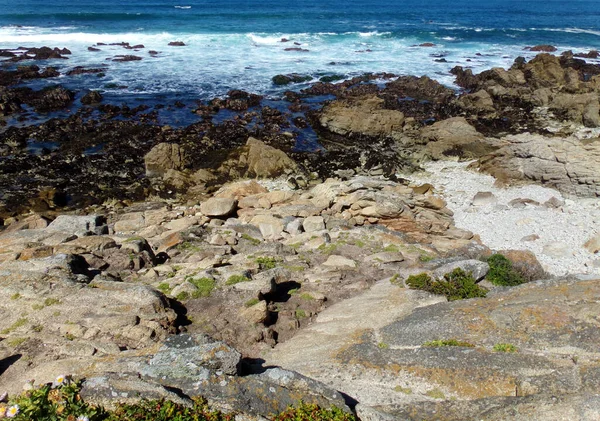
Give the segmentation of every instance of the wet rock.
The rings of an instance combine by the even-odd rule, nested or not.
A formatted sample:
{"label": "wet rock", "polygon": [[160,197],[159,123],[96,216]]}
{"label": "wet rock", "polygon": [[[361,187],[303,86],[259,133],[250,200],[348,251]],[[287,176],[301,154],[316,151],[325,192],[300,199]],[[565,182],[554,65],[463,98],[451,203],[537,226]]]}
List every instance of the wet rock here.
{"label": "wet rock", "polygon": [[[280,86],[287,85],[291,83],[300,83],[312,80],[312,77],[307,75],[293,74],[289,74],[285,75],[281,74],[275,76],[272,78],[273,84]],[[303,49],[298,49],[301,50]]]}
{"label": "wet rock", "polygon": [[526,49],[530,51],[539,52],[553,52],[557,51],[557,48],[551,45],[544,44],[542,45],[538,45],[531,47],[527,47]]}
{"label": "wet rock", "polygon": [[170,46],[186,46],[186,44],[184,42],[180,41],[172,41],[167,44]]}
{"label": "wet rock", "polygon": [[103,97],[101,93],[97,91],[90,91],[81,98],[81,103],[84,104],[88,105],[100,103],[102,101]]}
{"label": "wet rock", "polygon": [[119,62],[124,62],[139,61],[143,59],[143,58],[138,56],[132,55],[116,55],[112,60],[112,61]]}

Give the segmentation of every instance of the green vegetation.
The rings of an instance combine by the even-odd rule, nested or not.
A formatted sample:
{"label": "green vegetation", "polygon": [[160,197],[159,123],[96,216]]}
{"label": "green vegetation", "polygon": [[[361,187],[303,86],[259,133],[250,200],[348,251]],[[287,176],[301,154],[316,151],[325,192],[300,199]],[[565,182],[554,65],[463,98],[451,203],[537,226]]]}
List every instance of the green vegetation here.
{"label": "green vegetation", "polygon": [[273,418],[273,421],[357,421],[357,419],[354,415],[346,413],[336,407],[332,407],[331,409],[323,409],[314,404],[306,404],[301,402],[297,407],[290,407],[285,411]]}
{"label": "green vegetation", "polygon": [[401,278],[399,274],[394,274],[390,279],[390,283],[393,285],[399,286],[400,287],[404,287],[402,278]]}
{"label": "green vegetation", "polygon": [[518,348],[515,346],[511,344],[501,343],[494,345],[493,350],[497,352],[512,353],[518,352]]}
{"label": "green vegetation", "polygon": [[296,309],[295,311],[295,315],[296,319],[302,319],[307,317],[305,310],[301,309]]}
{"label": "green vegetation", "polygon": [[389,348],[389,344],[388,344],[384,342],[379,342],[378,344],[378,348],[382,349],[386,349]]}
{"label": "green vegetation", "polygon": [[241,238],[246,240],[250,242],[254,245],[259,245],[261,242],[261,240],[255,238],[250,236],[250,235],[243,233],[241,236]]}
{"label": "green vegetation", "polygon": [[253,298],[245,302],[244,306],[248,308],[253,306],[259,303],[260,301],[260,300],[256,298]]}
{"label": "green vegetation", "polygon": [[393,244],[390,244],[385,247],[384,247],[383,251],[388,252],[400,252],[400,250],[398,246]]}
{"label": "green vegetation", "polygon": [[55,298],[46,298],[44,302],[44,305],[47,306],[55,305],[60,303],[60,300]]}
{"label": "green vegetation", "polygon": [[[235,420],[235,414],[227,414],[210,408],[206,400],[201,397],[195,397],[191,407],[164,400],[143,400],[135,404],[118,404],[114,410],[109,411],[100,406],[89,404],[80,395],[80,384],[71,381],[63,376],[59,376],[56,380],[54,385],[45,384],[22,393],[12,399],[7,403],[0,403],[0,411],[16,421],[27,421],[31,420],[42,421],[231,421]],[[295,407],[288,407],[284,412],[268,417],[276,421],[356,421],[356,417],[337,408],[323,409],[316,405],[301,402]]]}
{"label": "green vegetation", "polygon": [[495,285],[502,286],[515,286],[527,282],[518,271],[514,269],[511,261],[501,254],[494,254],[487,259],[487,263],[491,267],[485,278]]}
{"label": "green vegetation", "polygon": [[277,265],[277,261],[275,258],[271,257],[257,257],[255,260],[261,270],[267,270],[275,268]]}
{"label": "green vegetation", "polygon": [[425,273],[409,276],[405,283],[411,288],[423,290],[432,293],[446,296],[449,301],[480,297],[486,297],[487,290],[478,286],[470,273],[465,273],[462,269],[458,268],[444,275],[442,279],[435,280]]}
{"label": "green vegetation", "polygon": [[169,294],[172,289],[169,283],[163,282],[164,283],[160,283],[157,288],[162,292],[165,294]]}
{"label": "green vegetation", "polygon": [[20,318],[14,322],[9,328],[3,329],[0,333],[1,334],[8,334],[20,327],[25,325],[28,321],[28,319],[26,318]]}
{"label": "green vegetation", "polygon": [[419,261],[423,263],[429,262],[430,261],[434,259],[434,257],[424,253],[423,253],[419,255]]}
{"label": "green vegetation", "polygon": [[446,399],[446,398],[443,392],[440,390],[436,388],[424,393],[428,396],[435,399]]}
{"label": "green vegetation", "polygon": [[249,282],[250,280],[249,278],[243,275],[233,275],[229,277],[226,282],[226,285],[233,285],[242,282]]}
{"label": "green vegetation", "polygon": [[324,254],[332,254],[337,250],[338,246],[336,243],[331,243],[329,244],[325,243],[320,245],[317,249],[319,251],[323,253]]}
{"label": "green vegetation", "polygon": [[186,300],[190,298],[190,294],[186,291],[181,291],[181,292],[177,294],[175,298],[179,301],[181,301]]}
{"label": "green vegetation", "polygon": [[468,342],[463,341],[459,341],[455,339],[447,339],[445,340],[437,340],[426,342],[421,346],[426,347],[474,347],[474,345]]}
{"label": "green vegetation", "polygon": [[197,290],[193,292],[192,296],[194,299],[202,297],[209,297],[212,293],[216,286],[215,280],[211,278],[205,277],[197,278],[189,277],[185,279],[195,286]]}
{"label": "green vegetation", "polygon": [[71,333],[66,333],[65,336],[66,339],[70,341],[72,341],[77,337]]}
{"label": "green vegetation", "polygon": [[300,296],[300,298],[306,301],[310,301],[314,300],[314,298],[311,294],[307,293],[302,293]]}
{"label": "green vegetation", "polygon": [[189,241],[185,241],[177,245],[176,248],[179,250],[193,253],[201,251],[201,247],[200,246]]}
{"label": "green vegetation", "polygon": [[14,338],[7,341],[7,344],[12,347],[16,347],[27,341],[28,338],[22,337],[20,338]]}
{"label": "green vegetation", "polygon": [[408,388],[405,388],[399,385],[394,387],[394,391],[406,394],[412,394],[412,389],[407,387]]}
{"label": "green vegetation", "polygon": [[10,298],[12,300],[17,300],[21,298],[22,296],[18,293],[13,294]]}

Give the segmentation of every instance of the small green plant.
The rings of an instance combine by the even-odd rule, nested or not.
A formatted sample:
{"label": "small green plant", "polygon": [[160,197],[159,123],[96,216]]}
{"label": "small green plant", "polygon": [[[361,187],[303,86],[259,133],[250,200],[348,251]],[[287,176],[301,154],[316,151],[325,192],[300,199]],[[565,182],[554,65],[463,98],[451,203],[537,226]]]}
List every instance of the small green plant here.
{"label": "small green plant", "polygon": [[277,261],[275,258],[271,257],[258,257],[254,260],[259,266],[261,270],[267,270],[275,268],[277,265]]}
{"label": "small green plant", "polygon": [[248,241],[254,245],[259,245],[261,242],[262,241],[258,239],[253,237],[245,233],[244,232],[241,236],[241,238]]}
{"label": "small green plant", "polygon": [[60,300],[55,298],[46,298],[44,301],[44,305],[46,306],[50,306],[55,305],[60,303]]}
{"label": "small green plant", "polygon": [[185,241],[176,246],[178,250],[187,252],[194,253],[201,251],[201,247],[200,246],[189,241]]}
{"label": "small green plant", "polygon": [[313,301],[314,299],[314,298],[311,294],[307,293],[302,293],[300,296],[300,298],[306,301]]}
{"label": "small green plant", "polygon": [[295,311],[295,315],[296,319],[302,319],[307,317],[305,310],[301,309],[296,309]]}
{"label": "small green plant", "polygon": [[520,273],[513,268],[511,261],[501,254],[494,254],[487,259],[490,269],[486,277],[492,284],[500,286],[515,286],[527,282]]}
{"label": "small green plant", "polygon": [[436,340],[423,343],[422,347],[474,347],[474,345],[468,342],[463,341],[459,341],[455,339],[448,339],[444,340]]}
{"label": "small green plant", "polygon": [[354,245],[360,248],[364,248],[366,245],[367,244],[363,241],[358,239],[356,241],[355,239]]}
{"label": "small green plant", "polygon": [[449,301],[480,297],[486,297],[487,290],[478,286],[470,273],[465,273],[461,268],[456,268],[451,272],[444,275],[442,279],[433,280],[428,274],[424,273],[417,275],[412,275],[407,278],[406,283],[410,288],[422,290],[447,297]]}
{"label": "small green plant", "polygon": [[216,283],[214,279],[206,277],[196,278],[190,277],[185,279],[195,286],[197,290],[193,292],[192,297],[196,299],[202,297],[209,297],[212,293],[216,286]]}
{"label": "small green plant", "polygon": [[21,298],[22,297],[21,294],[17,293],[13,294],[10,298],[12,300],[17,300]]}
{"label": "small green plant", "polygon": [[165,294],[169,294],[172,289],[169,283],[163,282],[164,283],[160,283],[157,288],[162,292]]}
{"label": "small green plant", "polygon": [[404,286],[403,283],[401,276],[398,274],[394,274],[390,279],[390,283],[397,286],[402,287]]}
{"label": "small green plant", "polygon": [[[199,397],[192,398],[192,405],[186,406],[166,400],[142,400],[138,403],[128,404],[119,403],[113,410],[108,411],[102,407],[87,403],[80,394],[81,387],[80,383],[72,382],[67,376],[58,376],[53,384],[45,384],[38,387],[34,387],[12,398],[6,403],[0,403],[0,417],[12,418],[16,421],[170,421],[234,421],[236,414],[227,414],[210,408],[206,399]],[[323,409],[316,405],[300,402],[294,407],[288,407],[284,412],[270,416],[269,419],[276,421],[357,421],[356,417],[337,408]]]}
{"label": "small green plant", "polygon": [[250,280],[249,278],[244,275],[233,275],[229,277],[226,282],[226,285],[232,285],[243,282],[249,282]]}
{"label": "small green plant", "polygon": [[400,250],[398,246],[393,244],[391,244],[384,247],[383,251],[388,252],[400,252]]}
{"label": "small green plant", "polygon": [[72,341],[76,338],[74,334],[70,333],[66,333],[65,336],[66,339],[70,341]]}
{"label": "small green plant", "polygon": [[40,332],[43,330],[43,326],[41,325],[33,325],[31,329],[35,332],[39,333]]}
{"label": "small green plant", "polygon": [[14,338],[7,341],[7,344],[12,347],[17,347],[27,341],[28,338],[22,337],[20,338]]}
{"label": "small green plant", "polygon": [[299,292],[299,288],[293,288],[288,291],[289,296],[290,295],[294,295],[298,293]]}
{"label": "small green plant", "polygon": [[28,320],[27,318],[20,318],[14,322],[9,328],[3,329],[0,333],[1,334],[7,334],[27,324]]}
{"label": "small green plant", "polygon": [[419,255],[419,261],[423,263],[429,262],[429,261],[433,260],[433,257],[427,254],[423,253]]}
{"label": "small green plant", "polygon": [[424,393],[428,396],[435,399],[444,399],[446,398],[444,393],[440,390],[436,388]]}
{"label": "small green plant", "polygon": [[338,246],[338,245],[334,243],[330,243],[330,244],[325,243],[320,245],[317,249],[319,251],[323,253],[324,254],[332,254],[337,250]]}
{"label": "small green plant", "polygon": [[178,293],[175,298],[179,301],[181,301],[186,300],[190,298],[190,294],[186,291],[182,291]]}
{"label": "small green plant", "polygon": [[45,306],[44,304],[33,304],[32,307],[32,309],[36,311],[41,310],[46,307]]}
{"label": "small green plant", "polygon": [[259,303],[260,301],[260,300],[256,298],[253,298],[245,302],[244,306],[248,308],[253,306]]}
{"label": "small green plant", "polygon": [[379,342],[378,344],[378,348],[383,349],[387,349],[389,348],[389,344],[388,344],[384,342]]}
{"label": "small green plant", "polygon": [[273,417],[273,421],[357,421],[357,418],[353,415],[345,412],[334,406],[330,409],[323,409],[314,404],[306,404],[301,402],[297,407],[290,407],[285,411]]}
{"label": "small green plant", "polygon": [[515,353],[518,352],[518,348],[515,346],[511,344],[504,343],[500,343],[495,345],[494,344],[493,350],[497,352],[511,353]]}
{"label": "small green plant", "polygon": [[102,408],[85,403],[79,394],[80,388],[78,384],[71,382],[64,376],[59,376],[56,380],[54,385],[46,384],[25,392],[11,400],[4,408],[6,417],[19,421],[31,420],[42,421],[98,421],[107,419],[109,414]]}
{"label": "small green plant", "polygon": [[412,394],[412,389],[407,387],[406,388],[398,385],[394,387],[394,391],[406,394]]}

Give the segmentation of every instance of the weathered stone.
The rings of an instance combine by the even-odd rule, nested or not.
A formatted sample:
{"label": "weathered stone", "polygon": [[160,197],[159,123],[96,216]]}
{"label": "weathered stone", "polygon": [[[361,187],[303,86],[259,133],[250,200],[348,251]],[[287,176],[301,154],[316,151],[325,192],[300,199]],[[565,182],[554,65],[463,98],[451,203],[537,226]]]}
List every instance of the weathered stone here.
{"label": "weathered stone", "polygon": [[203,215],[214,217],[224,217],[232,214],[235,210],[237,206],[237,200],[230,198],[218,198],[214,197],[209,199],[201,204],[200,209]]}
{"label": "weathered stone", "polygon": [[325,223],[323,217],[319,216],[310,216],[306,218],[302,221],[302,226],[305,232],[309,233],[311,232],[320,231],[325,229]]}
{"label": "weathered stone", "polygon": [[482,280],[488,273],[490,268],[488,264],[484,262],[477,260],[461,260],[459,261],[451,262],[443,265],[435,269],[433,273],[435,277],[442,278],[446,274],[451,272],[455,269],[458,268],[462,269],[465,273],[470,273],[476,281]]}
{"label": "weathered stone", "polygon": [[354,260],[338,255],[331,255],[322,265],[334,268],[356,268],[357,264]]}
{"label": "weathered stone", "polygon": [[164,143],[160,143],[155,146],[145,155],[144,159],[146,171],[146,175],[150,177],[161,176],[169,170],[169,169],[180,170],[184,169],[187,162],[187,158],[183,149],[178,144]]}
{"label": "weathered stone", "polygon": [[483,206],[493,204],[497,202],[498,200],[496,196],[491,192],[479,192],[477,193],[476,193],[472,200],[473,207],[474,206]]}
{"label": "weathered stone", "polygon": [[600,234],[592,237],[584,244],[584,247],[591,253],[596,253],[600,252]]}
{"label": "weathered stone", "polygon": [[48,225],[47,230],[60,231],[80,236],[84,236],[90,233],[100,235],[109,233],[108,232],[104,217],[99,215],[78,216],[72,215],[60,215]]}
{"label": "weathered stone", "polygon": [[247,142],[248,150],[247,155],[248,175],[261,178],[264,177],[276,177],[286,173],[293,172],[296,168],[296,163],[291,159],[282,151],[274,148],[255,138],[249,138]]}
{"label": "weathered stone", "polygon": [[140,230],[146,226],[146,224],[144,212],[132,212],[123,215],[119,220],[115,222],[114,227],[115,232],[120,233],[127,233],[136,231]]}

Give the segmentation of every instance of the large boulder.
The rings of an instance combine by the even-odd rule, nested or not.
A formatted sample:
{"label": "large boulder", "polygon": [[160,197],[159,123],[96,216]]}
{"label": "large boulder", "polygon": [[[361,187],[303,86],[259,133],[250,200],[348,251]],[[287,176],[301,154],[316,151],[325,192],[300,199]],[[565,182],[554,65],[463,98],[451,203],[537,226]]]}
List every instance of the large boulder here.
{"label": "large boulder", "polygon": [[321,125],[326,129],[336,134],[345,136],[350,135],[365,136],[381,138],[388,137],[398,139],[401,137],[404,120],[404,115],[401,111],[383,109],[383,100],[375,96],[371,97],[361,98],[345,102],[335,102],[329,105],[324,108],[319,120]]}
{"label": "large boulder", "polygon": [[596,138],[581,140],[574,137],[549,137],[525,133],[505,137],[506,145],[495,152],[480,159],[475,165],[479,169],[492,175],[502,182],[508,183],[521,181],[536,182],[556,188],[564,194],[581,197],[600,197],[600,139]]}
{"label": "large boulder", "polygon": [[187,160],[185,152],[179,145],[170,143],[160,143],[155,146],[145,155],[144,159],[146,171],[146,175],[150,177],[161,176],[166,173],[170,169],[181,170],[186,166]]}
{"label": "large boulder", "polygon": [[246,157],[248,169],[246,175],[261,178],[270,178],[279,176],[293,171],[298,167],[292,159],[288,157],[286,153],[270,146],[259,140],[251,137],[248,140],[246,145],[248,148]]}
{"label": "large boulder", "polygon": [[437,122],[422,129],[420,135],[427,143],[425,150],[430,157],[436,160],[452,158],[471,159],[481,156],[493,149],[485,142],[484,136],[480,133],[463,117],[454,117]]}

